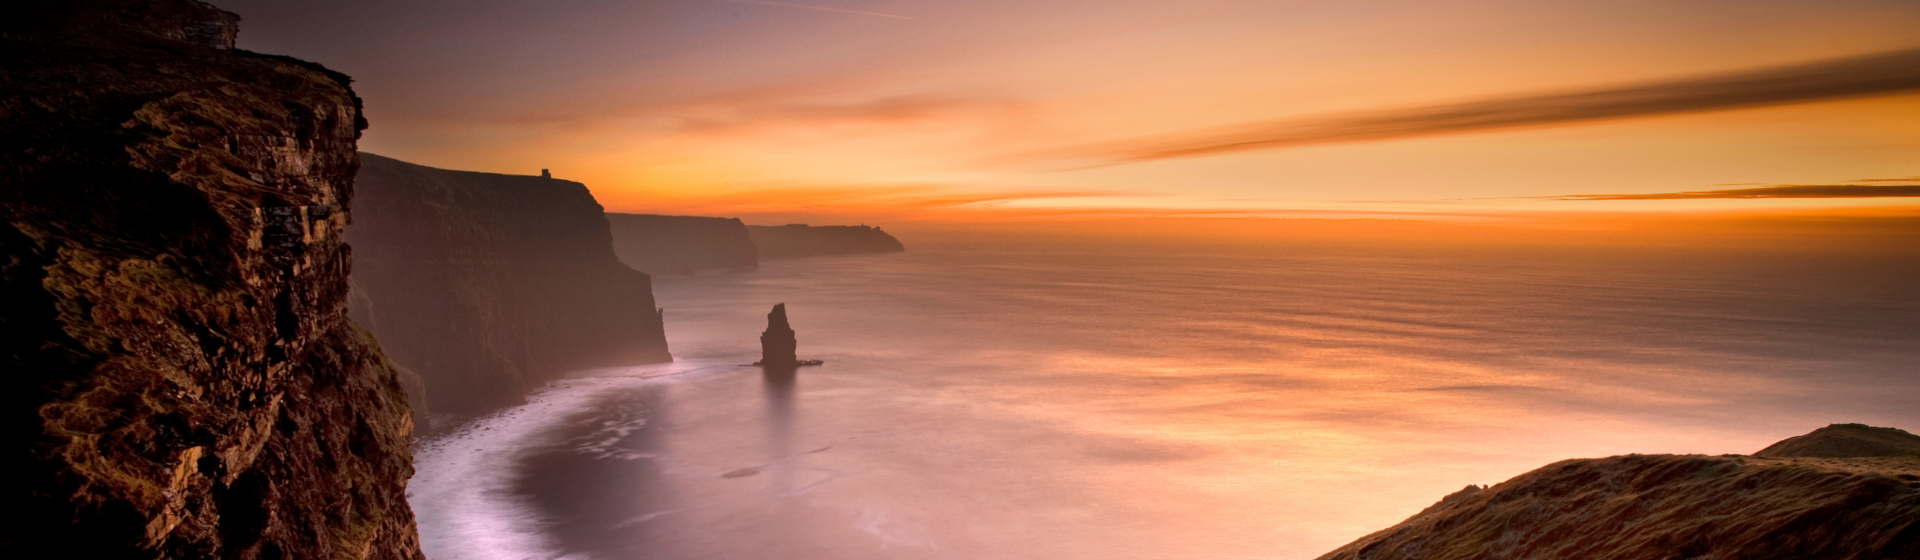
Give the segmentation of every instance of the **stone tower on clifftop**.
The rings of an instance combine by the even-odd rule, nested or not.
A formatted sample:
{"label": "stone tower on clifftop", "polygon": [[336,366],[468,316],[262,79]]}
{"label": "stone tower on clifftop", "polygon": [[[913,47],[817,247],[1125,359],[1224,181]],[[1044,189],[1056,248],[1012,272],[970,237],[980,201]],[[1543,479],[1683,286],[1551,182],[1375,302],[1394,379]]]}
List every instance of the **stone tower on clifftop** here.
{"label": "stone tower on clifftop", "polygon": [[756,365],[773,366],[789,366],[798,364],[796,352],[797,344],[794,332],[789,325],[783,302],[774,306],[768,316],[768,326],[761,336],[763,351],[762,361]]}

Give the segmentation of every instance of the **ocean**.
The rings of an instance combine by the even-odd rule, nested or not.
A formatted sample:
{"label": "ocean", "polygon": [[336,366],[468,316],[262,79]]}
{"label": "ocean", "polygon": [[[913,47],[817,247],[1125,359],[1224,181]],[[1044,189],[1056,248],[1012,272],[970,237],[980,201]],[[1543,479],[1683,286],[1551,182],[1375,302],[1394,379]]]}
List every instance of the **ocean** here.
{"label": "ocean", "polygon": [[[1920,262],[1862,254],[1708,250],[1390,248],[1069,242],[973,243],[906,239],[909,252],[769,261],[754,271],[655,279],[675,363],[583,372],[541,390],[530,402],[421,445],[409,491],[428,556],[440,560],[526,559],[1308,559],[1399,521],[1468,484],[1492,484],[1558,460],[1630,453],[1746,453],[1833,422],[1920,427]],[[785,377],[753,367],[767,311],[785,302],[804,357],[827,361]]]}

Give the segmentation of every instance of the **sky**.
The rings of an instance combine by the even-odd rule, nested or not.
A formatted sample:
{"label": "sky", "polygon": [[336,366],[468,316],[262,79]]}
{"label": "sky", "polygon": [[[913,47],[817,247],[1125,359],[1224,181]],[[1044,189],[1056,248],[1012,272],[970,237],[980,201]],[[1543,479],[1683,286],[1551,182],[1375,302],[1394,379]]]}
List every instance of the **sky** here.
{"label": "sky", "polygon": [[363,1],[217,0],[242,17],[241,48],[309,59],[354,76],[371,122],[362,150],[435,167],[532,175],[542,170],[587,184],[608,211],[733,216],[755,223],[950,223],[1149,218],[1346,218],[1593,223],[1629,215],[1833,216],[1907,220],[1920,215],[1920,39],[1920,3],[1909,0],[1326,0],[927,0]]}

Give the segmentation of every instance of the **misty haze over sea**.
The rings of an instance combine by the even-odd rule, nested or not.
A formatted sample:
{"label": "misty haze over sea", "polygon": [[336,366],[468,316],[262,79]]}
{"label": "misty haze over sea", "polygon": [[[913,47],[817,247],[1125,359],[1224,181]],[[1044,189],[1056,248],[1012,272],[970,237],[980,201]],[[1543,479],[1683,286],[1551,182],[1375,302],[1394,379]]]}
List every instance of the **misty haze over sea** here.
{"label": "misty haze over sea", "polygon": [[[1634,453],[1746,453],[1828,422],[1920,426],[1920,262],[1874,256],[1676,250],[1538,249],[1504,251],[1080,244],[997,246],[908,241],[908,253],[770,261],[757,271],[655,279],[677,363],[585,372],[463,432],[422,446],[410,491],[428,556],[442,560],[543,558],[656,559],[1310,558],[1400,520],[1466,484],[1490,484],[1560,459]],[[769,306],[786,302],[804,357],[828,361],[790,378],[768,378],[752,366]]]}

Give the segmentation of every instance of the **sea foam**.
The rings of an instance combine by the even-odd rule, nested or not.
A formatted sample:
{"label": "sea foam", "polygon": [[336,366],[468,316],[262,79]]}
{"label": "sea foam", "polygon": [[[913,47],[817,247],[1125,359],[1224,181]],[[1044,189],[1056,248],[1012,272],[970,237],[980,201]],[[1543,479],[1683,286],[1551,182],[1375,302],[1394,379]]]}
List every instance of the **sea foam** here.
{"label": "sea foam", "polygon": [[[571,411],[579,410],[613,392],[651,384],[676,381],[717,365],[692,360],[667,364],[586,371],[554,383],[530,396],[527,403],[469,422],[455,432],[418,443],[415,456],[416,474],[409,481],[409,502],[420,526],[433,528],[421,532],[422,548],[428,557],[443,560],[585,560],[585,556],[564,554],[545,530],[548,523],[532,506],[515,497],[512,483],[523,475],[522,459],[543,443],[541,435],[567,419]],[[610,443],[639,425],[605,426],[609,440],[586,443],[603,455],[619,454]]]}

